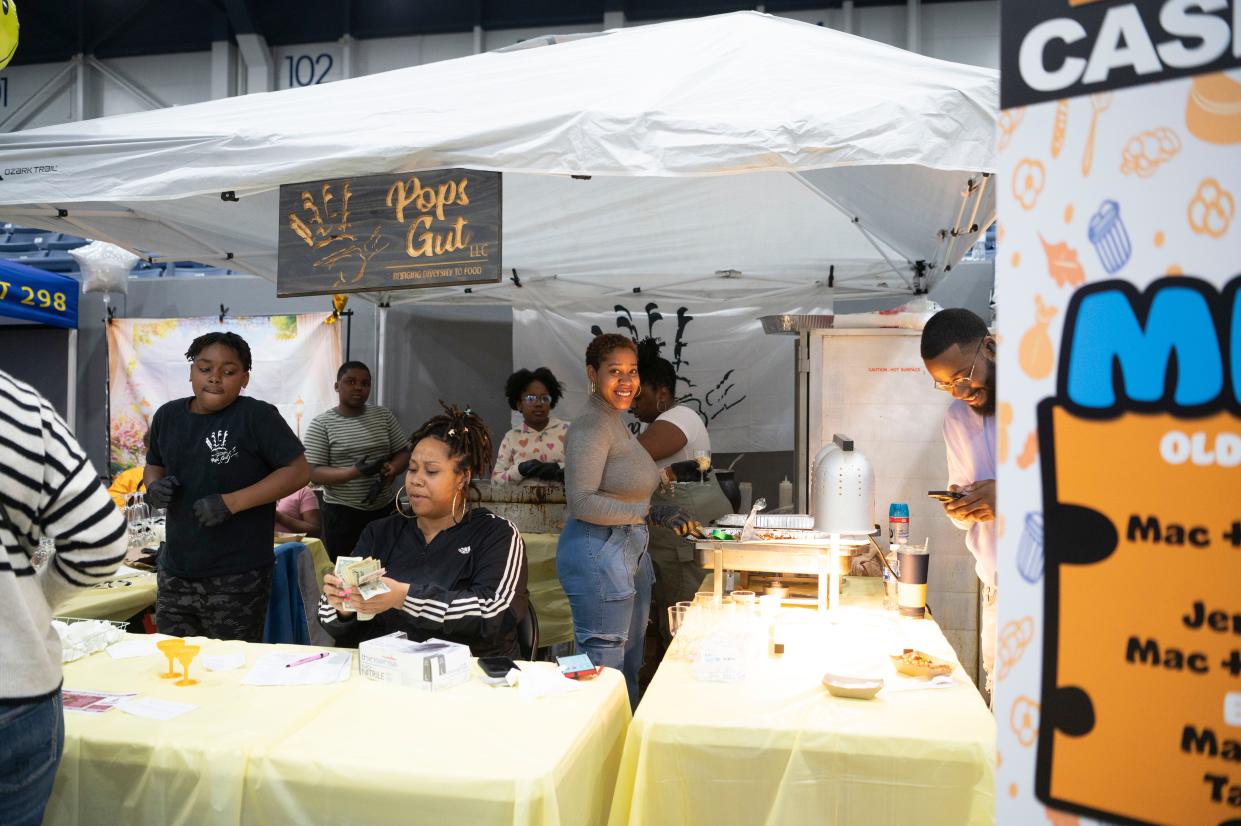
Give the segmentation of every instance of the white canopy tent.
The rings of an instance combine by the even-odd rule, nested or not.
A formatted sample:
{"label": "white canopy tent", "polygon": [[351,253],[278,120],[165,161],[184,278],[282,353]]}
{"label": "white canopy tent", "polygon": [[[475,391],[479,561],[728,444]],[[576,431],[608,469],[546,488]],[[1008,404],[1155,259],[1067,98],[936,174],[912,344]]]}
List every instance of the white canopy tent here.
{"label": "white canopy tent", "polygon": [[[688,291],[700,295],[750,295],[801,288],[828,307],[834,301],[924,292],[941,279],[994,217],[993,142],[997,102],[997,72],[939,61],[821,27],[750,11],[540,43],[338,82],[0,135],[6,170],[0,188],[0,218],[106,240],[160,260],[201,260],[275,279],[278,187],[283,184],[344,176],[460,167],[504,171],[503,268],[577,292]],[[390,299],[513,301],[518,288],[512,279],[497,286],[392,292]]]}

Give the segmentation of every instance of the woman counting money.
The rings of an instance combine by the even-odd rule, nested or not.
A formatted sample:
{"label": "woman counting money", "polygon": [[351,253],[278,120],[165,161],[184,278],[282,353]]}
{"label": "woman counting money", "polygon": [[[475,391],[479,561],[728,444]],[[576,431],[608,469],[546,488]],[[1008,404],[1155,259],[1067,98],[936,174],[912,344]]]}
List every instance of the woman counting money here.
{"label": "woman counting money", "polygon": [[565,454],[566,492],[566,521],[557,546],[557,571],[571,608],[577,648],[596,664],[623,671],[632,707],[638,702],[638,674],[642,661],[653,574],[647,547],[649,521],[684,535],[696,526],[690,516],[677,506],[650,507],[651,495],[659,483],[659,472],[650,455],[630,433],[620,418],[640,393],[636,346],[630,338],[615,334],[598,335],[586,349],[586,375],[592,390],[586,412],[568,430]]}
{"label": "woman counting money", "polygon": [[[708,523],[733,511],[731,505],[714,479],[708,478],[705,484],[695,456],[710,456],[711,446],[707,429],[697,411],[676,401],[676,372],[672,364],[659,355],[658,345],[650,338],[638,345],[641,392],[630,412],[647,426],[637,439],[652,457],[663,476],[660,488],[651,498],[652,506],[677,505],[699,522]],[[650,530],[649,552],[654,568],[653,600],[663,648],[672,643],[666,609],[680,601],[692,600],[702,584],[706,572],[694,559],[694,546],[664,528],[656,526]],[[679,481],[675,471],[683,467],[689,469],[689,482]]]}
{"label": "woman counting money", "polygon": [[340,644],[351,645],[401,630],[417,642],[433,637],[469,646],[474,656],[519,656],[517,629],[528,609],[527,564],[521,535],[511,522],[471,503],[472,482],[483,474],[491,456],[491,436],[483,420],[468,410],[445,406],[445,413],[429,420],[412,434],[412,449],[403,486],[396,496],[396,514],[366,525],[353,555],[376,558],[385,571],[381,581],[389,591],[363,599],[356,586],[345,586],[335,575],[326,575],[318,614],[324,627]]}

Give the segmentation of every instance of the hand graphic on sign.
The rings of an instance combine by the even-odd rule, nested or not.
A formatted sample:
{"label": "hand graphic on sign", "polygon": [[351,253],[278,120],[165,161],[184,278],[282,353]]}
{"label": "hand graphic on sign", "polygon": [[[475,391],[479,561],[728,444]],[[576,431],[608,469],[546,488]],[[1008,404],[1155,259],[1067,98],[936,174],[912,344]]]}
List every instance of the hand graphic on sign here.
{"label": "hand graphic on sign", "polygon": [[[362,245],[354,243],[338,248],[313,263],[316,268],[336,268],[337,278],[334,287],[349,283],[356,283],[364,278],[369,260],[389,246],[389,241],[382,238],[381,227],[377,224],[367,239]],[[348,262],[356,258],[356,268],[350,277]]]}
{"label": "hand graphic on sign", "polygon": [[[331,184],[323,184],[318,198],[308,190],[301,193],[302,213],[289,212],[288,217],[290,228],[308,245],[318,249],[340,241],[351,240],[356,242],[356,236],[351,232],[349,202],[352,195],[347,181],[341,187],[342,192],[339,198],[333,193]],[[333,201],[339,202],[334,206]]]}

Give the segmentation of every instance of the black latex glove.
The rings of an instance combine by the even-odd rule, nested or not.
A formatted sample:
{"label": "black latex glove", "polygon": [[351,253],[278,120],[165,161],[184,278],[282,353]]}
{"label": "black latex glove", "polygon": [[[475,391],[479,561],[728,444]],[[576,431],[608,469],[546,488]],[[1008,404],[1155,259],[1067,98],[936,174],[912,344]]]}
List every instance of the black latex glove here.
{"label": "black latex glove", "polygon": [[157,509],[166,509],[170,503],[180,485],[175,476],[167,475],[153,482],[148,486],[144,500],[150,506]]}
{"label": "black latex glove", "polygon": [[385,455],[375,459],[364,457],[358,460],[354,463],[354,467],[358,470],[363,477],[368,477],[376,475],[382,470],[383,466],[389,459]]}
{"label": "black latex glove", "polygon": [[680,482],[696,482],[710,478],[711,474],[711,468],[705,471],[700,473],[698,466],[697,461],[692,459],[673,463],[668,468],[674,476],[675,481]]}
{"label": "black latex glove", "polygon": [[203,527],[212,527],[220,525],[233,515],[220,494],[213,494],[196,501],[193,506],[194,513]]}
{"label": "black latex glove", "polygon": [[368,505],[373,503],[379,498],[386,488],[387,482],[383,475],[377,475],[371,484],[366,497],[365,501]]}
{"label": "black latex glove", "polygon": [[678,505],[657,505],[650,508],[648,519],[651,523],[667,528],[680,536],[686,536],[701,525],[685,510]]}
{"label": "black latex glove", "polygon": [[543,462],[536,460],[528,460],[518,465],[518,471],[524,478],[533,478],[548,481],[563,481],[563,470],[556,462]]}

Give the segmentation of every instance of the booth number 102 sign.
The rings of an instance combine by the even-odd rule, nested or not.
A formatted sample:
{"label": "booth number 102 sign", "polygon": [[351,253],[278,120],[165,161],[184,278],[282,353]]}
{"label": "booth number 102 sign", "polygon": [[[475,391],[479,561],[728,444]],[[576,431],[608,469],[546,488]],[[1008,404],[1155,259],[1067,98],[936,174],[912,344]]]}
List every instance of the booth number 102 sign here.
{"label": "booth number 102 sign", "polygon": [[279,297],[350,292],[373,292],[499,282],[501,261],[501,173],[461,169],[422,172],[335,179],[285,185],[280,188],[277,293]]}

